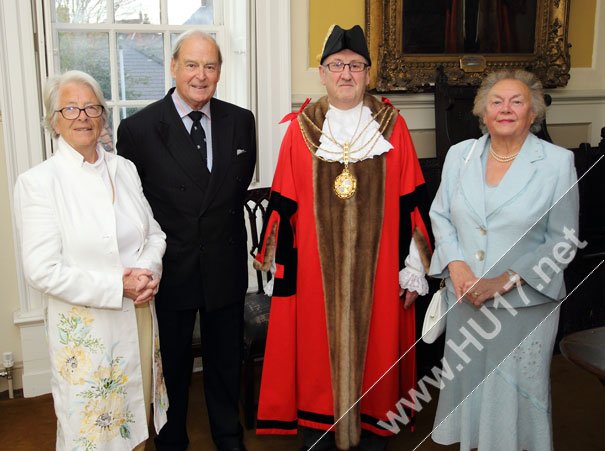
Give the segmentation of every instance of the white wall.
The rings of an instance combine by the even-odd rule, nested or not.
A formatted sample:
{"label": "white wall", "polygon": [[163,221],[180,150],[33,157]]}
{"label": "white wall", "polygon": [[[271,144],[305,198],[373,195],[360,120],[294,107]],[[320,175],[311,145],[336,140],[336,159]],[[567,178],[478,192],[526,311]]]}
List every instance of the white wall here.
{"label": "white wall", "polygon": [[550,91],[554,101],[547,113],[547,120],[553,141],[565,147],[575,147],[581,142],[588,142],[595,146],[600,142],[600,129],[605,126],[605,2],[597,1],[596,3],[592,66],[587,68],[570,69],[570,80],[567,87]]}
{"label": "white wall", "polygon": [[[13,323],[13,314],[19,307],[19,299],[12,227],[10,202],[7,178],[5,151],[3,135],[3,127],[2,114],[0,113],[0,232],[0,243],[2,243],[0,254],[0,273],[2,277],[0,284],[0,353],[9,351],[13,352],[16,363],[13,384],[15,389],[22,387],[21,377],[22,373],[21,368],[22,357],[19,330]],[[0,392],[8,390],[6,378],[0,378]]]}
{"label": "white wall", "polygon": [[[23,366],[22,375],[16,385],[23,384],[24,394],[30,396],[48,392],[50,369],[42,313],[43,303],[41,294],[27,287],[21,273],[20,259],[14,259],[19,252],[19,244],[15,242],[14,224],[11,206],[13,186],[19,174],[42,161],[43,153],[38,73],[36,65],[32,3],[19,0],[1,0],[0,5],[0,110],[2,114],[3,170],[0,174],[0,186],[7,191],[0,193],[0,212],[2,220],[10,234],[2,243],[1,262],[11,269],[8,273],[12,275],[8,284],[2,283],[1,293],[8,297],[0,302],[2,315],[1,321],[11,321],[6,329],[2,328],[2,336],[6,341],[0,344],[14,352],[17,367]],[[17,326],[19,339],[14,339]],[[15,298],[19,300],[15,310]]]}

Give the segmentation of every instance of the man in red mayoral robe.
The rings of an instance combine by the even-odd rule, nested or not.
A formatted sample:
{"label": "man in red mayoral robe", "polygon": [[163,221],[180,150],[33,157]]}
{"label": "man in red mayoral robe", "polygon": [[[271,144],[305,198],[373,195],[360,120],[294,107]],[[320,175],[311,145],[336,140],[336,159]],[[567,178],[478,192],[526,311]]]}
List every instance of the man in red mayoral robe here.
{"label": "man in red mayoral robe", "polygon": [[430,259],[430,241],[427,228],[428,216],[420,204],[425,192],[424,180],[410,135],[404,120],[390,102],[366,94],[371,61],[363,31],[358,25],[348,30],[334,25],[330,30],[321,55],[319,74],[328,94],[314,103],[306,102],[298,112],[287,116],[291,121],[282,143],[256,266],[266,269],[273,267],[274,285],[259,404],[257,434],[296,434],[300,426],[303,432],[304,450],[345,449],[358,446],[363,450],[383,450],[392,432],[381,426],[381,421],[388,421],[387,414],[415,383],[415,357],[413,349],[391,370],[392,365],[415,343],[414,300],[429,291],[424,275]]}

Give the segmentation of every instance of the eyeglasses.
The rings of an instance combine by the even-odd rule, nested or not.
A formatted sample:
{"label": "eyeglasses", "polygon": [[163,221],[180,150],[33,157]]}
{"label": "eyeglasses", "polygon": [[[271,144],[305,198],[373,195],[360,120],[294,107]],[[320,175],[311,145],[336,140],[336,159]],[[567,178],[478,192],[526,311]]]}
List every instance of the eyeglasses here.
{"label": "eyeglasses", "polygon": [[335,72],[339,73],[344,71],[345,66],[348,66],[351,72],[361,72],[365,70],[365,68],[370,65],[365,63],[356,61],[349,63],[344,63],[340,61],[335,61],[324,65],[326,66],[330,72]]}
{"label": "eyeglasses", "polygon": [[102,105],[88,105],[87,107],[81,108],[74,106],[68,106],[54,112],[60,112],[65,119],[69,120],[73,120],[77,119],[80,115],[81,111],[84,111],[86,115],[90,118],[95,118],[99,117],[103,114],[104,108]]}

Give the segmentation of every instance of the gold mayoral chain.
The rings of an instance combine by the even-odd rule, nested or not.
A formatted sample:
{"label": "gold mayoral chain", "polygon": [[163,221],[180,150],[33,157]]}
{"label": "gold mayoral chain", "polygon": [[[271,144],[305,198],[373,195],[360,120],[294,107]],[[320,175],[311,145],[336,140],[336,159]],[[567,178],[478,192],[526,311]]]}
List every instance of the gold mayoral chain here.
{"label": "gold mayoral chain", "polygon": [[351,174],[348,168],[349,158],[349,143],[345,142],[342,147],[343,151],[343,161],[344,167],[341,173],[336,178],[334,182],[334,190],[337,196],[342,199],[347,199],[352,197],[356,193],[357,180],[355,176]]}
{"label": "gold mayoral chain", "polygon": [[[358,134],[358,131],[362,116],[361,111],[357,126],[350,140],[342,144],[335,139],[331,130],[330,123],[328,119],[328,134],[326,134],[308,117],[304,111],[301,113],[304,117],[319,133],[327,138],[337,146],[342,149],[342,159],[344,167],[341,173],[335,178],[333,188],[336,195],[341,199],[345,200],[353,197],[357,189],[357,178],[348,170],[349,163],[354,163],[365,159],[373,149],[381,137],[384,125],[389,123],[393,110],[387,114],[383,114],[376,132],[364,143],[354,149],[354,145],[364,133],[370,125],[387,107],[383,107],[377,114],[372,116],[368,122]],[[340,154],[340,152],[336,152],[323,148],[312,142],[305,132],[304,127],[301,126],[303,137],[312,155],[323,161],[330,162],[333,161],[317,155],[312,149],[320,149],[330,154]],[[360,153],[363,149],[367,149],[365,153],[359,157],[353,157],[352,155]]]}

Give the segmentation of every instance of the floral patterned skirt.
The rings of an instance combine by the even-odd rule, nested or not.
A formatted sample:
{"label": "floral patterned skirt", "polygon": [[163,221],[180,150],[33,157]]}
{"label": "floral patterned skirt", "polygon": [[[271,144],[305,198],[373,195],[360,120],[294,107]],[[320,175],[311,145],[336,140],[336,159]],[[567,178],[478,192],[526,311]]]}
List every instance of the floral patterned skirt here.
{"label": "floral patterned skirt", "polygon": [[[52,370],[51,386],[57,421],[57,450],[130,450],[148,438],[143,385],[139,355],[139,342],[137,320],[132,302],[125,302],[123,310],[98,309],[79,306],[53,300],[49,304],[47,319],[48,336]],[[152,332],[144,340],[153,344]]]}

